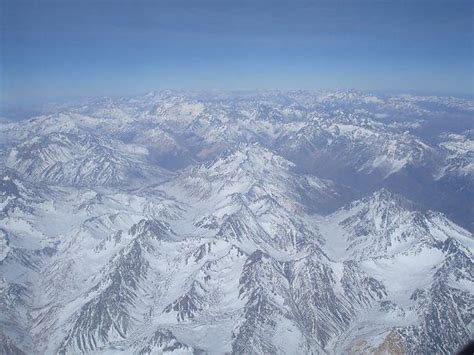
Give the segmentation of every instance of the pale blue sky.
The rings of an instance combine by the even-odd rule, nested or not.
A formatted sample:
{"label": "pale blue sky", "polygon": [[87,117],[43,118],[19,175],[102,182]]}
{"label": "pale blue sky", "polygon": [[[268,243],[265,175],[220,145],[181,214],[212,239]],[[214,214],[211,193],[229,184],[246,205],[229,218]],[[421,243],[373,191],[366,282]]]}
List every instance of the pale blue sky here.
{"label": "pale blue sky", "polygon": [[351,88],[373,91],[380,90],[473,95],[473,1],[412,0],[408,1],[359,0],[303,1],[239,1],[217,0],[190,1],[56,0],[1,0],[0,96],[2,106],[77,96],[134,94],[158,89],[324,89]]}

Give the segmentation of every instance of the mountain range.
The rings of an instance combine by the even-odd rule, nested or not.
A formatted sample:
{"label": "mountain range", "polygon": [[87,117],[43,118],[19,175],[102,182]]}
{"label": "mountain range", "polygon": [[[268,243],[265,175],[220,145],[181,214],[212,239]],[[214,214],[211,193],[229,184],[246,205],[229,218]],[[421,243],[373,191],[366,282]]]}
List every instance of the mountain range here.
{"label": "mountain range", "polygon": [[57,105],[50,114],[21,121],[3,120],[0,127],[0,354],[153,354],[157,353],[266,354],[453,354],[474,337],[474,203],[474,180],[473,101],[461,98],[405,95],[375,95],[352,91],[324,92],[288,91],[203,93],[164,91],[137,97],[97,98]]}

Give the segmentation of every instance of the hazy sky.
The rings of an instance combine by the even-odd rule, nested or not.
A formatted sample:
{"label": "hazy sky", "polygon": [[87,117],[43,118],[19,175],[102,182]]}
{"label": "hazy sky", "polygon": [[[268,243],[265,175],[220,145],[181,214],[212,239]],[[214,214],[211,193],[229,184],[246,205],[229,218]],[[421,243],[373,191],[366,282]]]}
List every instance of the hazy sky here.
{"label": "hazy sky", "polygon": [[186,89],[315,89],[354,88],[364,90],[412,91],[448,94],[473,94],[473,11],[474,1],[436,0],[385,1],[381,0],[363,1],[263,1],[191,0],[185,1],[57,0],[1,0],[0,96],[3,105],[28,101],[80,95],[108,95],[141,93],[149,90],[173,88]]}

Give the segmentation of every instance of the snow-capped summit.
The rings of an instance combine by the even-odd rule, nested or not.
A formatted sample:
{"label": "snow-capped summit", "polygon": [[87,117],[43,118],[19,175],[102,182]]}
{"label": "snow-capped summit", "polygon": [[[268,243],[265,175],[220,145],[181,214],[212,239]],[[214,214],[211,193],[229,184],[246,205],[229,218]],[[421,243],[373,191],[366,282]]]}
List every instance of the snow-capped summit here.
{"label": "snow-capped summit", "polygon": [[[356,201],[326,217],[325,222],[321,229],[325,235],[328,246],[332,246],[335,258],[347,258],[359,260],[375,257],[392,256],[399,253],[410,251],[414,251],[426,245],[434,246],[438,241],[443,241],[449,238],[460,239],[465,242],[472,239],[467,231],[454,227],[450,221],[442,214],[424,210],[419,206],[403,197],[392,193],[386,189],[382,189],[365,198]],[[335,241],[332,233],[344,236]]]}
{"label": "snow-capped summit", "polygon": [[[114,147],[105,141],[89,134],[83,135],[56,133],[52,133],[44,136],[38,136],[18,145],[10,150],[6,163],[8,167],[15,170],[31,179],[36,179],[47,182],[77,185],[118,185],[132,180],[144,178],[151,168],[143,164],[145,158],[143,151],[134,152],[122,151],[118,147]],[[155,169],[155,173],[159,173],[159,169]]]}
{"label": "snow-capped summit", "polygon": [[238,145],[237,147],[223,153],[214,160],[192,168],[185,172],[171,183],[172,188],[182,190],[184,194],[195,198],[216,200],[235,194],[242,194],[248,197],[267,196],[275,200],[289,210],[296,211],[308,208],[314,211],[325,212],[333,206],[338,199],[344,199],[342,195],[348,193],[348,189],[334,184],[330,181],[321,179],[314,176],[301,174],[295,171],[295,165],[289,161],[256,143]]}

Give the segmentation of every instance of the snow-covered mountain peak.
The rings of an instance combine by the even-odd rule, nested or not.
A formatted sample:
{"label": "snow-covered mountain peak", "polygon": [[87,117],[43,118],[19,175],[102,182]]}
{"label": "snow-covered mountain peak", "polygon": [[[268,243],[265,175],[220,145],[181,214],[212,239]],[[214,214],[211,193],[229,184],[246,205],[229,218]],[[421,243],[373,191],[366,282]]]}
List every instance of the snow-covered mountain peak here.
{"label": "snow-covered mountain peak", "polygon": [[387,189],[383,188],[360,200],[355,201],[335,212],[334,216],[340,215],[342,219],[340,223],[348,225],[357,221],[357,223],[361,223],[365,221],[369,223],[374,223],[376,228],[381,229],[388,226],[389,224],[410,213],[410,211],[414,209],[415,205],[410,201],[399,195],[394,194]]}
{"label": "snow-covered mountain peak", "polygon": [[147,238],[161,240],[173,240],[176,234],[172,229],[170,225],[164,222],[158,221],[159,220],[142,219],[141,221],[131,227],[128,233],[133,237]]}
{"label": "snow-covered mountain peak", "polygon": [[295,165],[278,155],[256,143],[246,143],[244,144],[240,144],[235,148],[226,152],[205,166],[213,174],[230,173],[234,173],[237,171],[247,171],[253,174],[260,174],[266,171],[270,172],[274,169],[287,170]]}
{"label": "snow-covered mountain peak", "polygon": [[391,192],[391,191],[386,188],[381,188],[373,193],[369,196],[363,199],[358,202],[353,203],[352,206],[363,205],[367,208],[377,213],[380,211],[388,210],[391,208],[402,209],[406,209],[410,210],[416,208],[415,204],[402,196]]}
{"label": "snow-covered mountain peak", "polygon": [[[414,252],[426,246],[435,247],[441,241],[451,238],[456,239],[471,245],[472,239],[466,230],[450,227],[450,221],[442,214],[435,212],[422,210],[422,207],[386,189],[381,189],[366,197],[352,203],[328,216],[320,227],[333,256],[337,259],[344,258],[364,259],[376,257],[388,257],[409,251]],[[333,234],[343,236],[335,238]]]}

